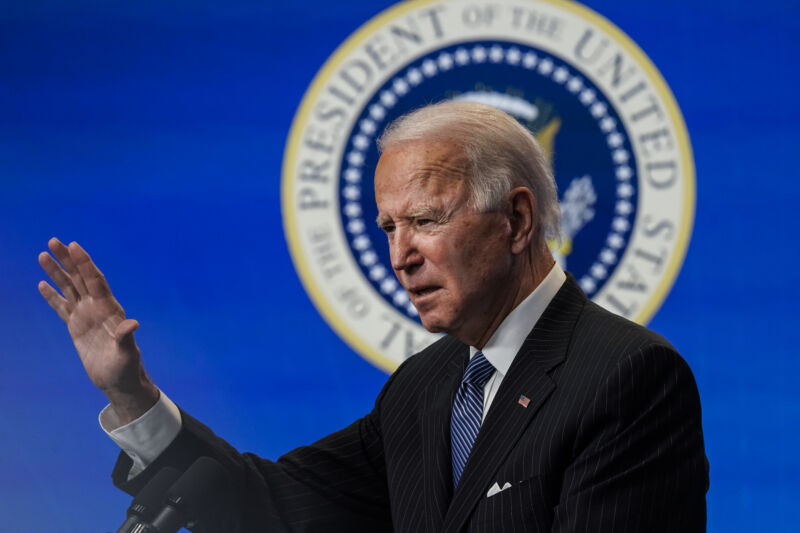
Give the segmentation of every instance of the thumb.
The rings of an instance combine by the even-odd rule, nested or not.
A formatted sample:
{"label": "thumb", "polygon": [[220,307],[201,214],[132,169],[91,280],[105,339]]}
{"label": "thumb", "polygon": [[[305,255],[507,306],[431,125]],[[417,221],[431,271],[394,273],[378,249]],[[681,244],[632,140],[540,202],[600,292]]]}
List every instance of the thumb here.
{"label": "thumb", "polygon": [[131,319],[125,319],[117,325],[116,329],[114,334],[118,342],[123,348],[134,349],[136,348],[135,342],[133,334],[139,327],[138,321]]}

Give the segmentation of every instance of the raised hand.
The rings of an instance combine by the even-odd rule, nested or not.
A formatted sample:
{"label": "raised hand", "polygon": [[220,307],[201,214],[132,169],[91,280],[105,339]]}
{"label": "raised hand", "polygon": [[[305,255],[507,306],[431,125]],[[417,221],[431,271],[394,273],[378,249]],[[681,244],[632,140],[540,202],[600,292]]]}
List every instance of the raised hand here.
{"label": "raised hand", "polygon": [[54,237],[47,244],[53,256],[43,251],[39,256],[39,263],[60,291],[61,295],[47,282],[41,281],[38,286],[40,293],[66,324],[80,358],[91,381],[105,393],[123,425],[143,415],[157,400],[159,393],[146,374],[133,334],[139,325],[136,320],[126,319],[124,310],[114,297],[102,273],[95,265],[88,254],[75,241],[66,246]]}

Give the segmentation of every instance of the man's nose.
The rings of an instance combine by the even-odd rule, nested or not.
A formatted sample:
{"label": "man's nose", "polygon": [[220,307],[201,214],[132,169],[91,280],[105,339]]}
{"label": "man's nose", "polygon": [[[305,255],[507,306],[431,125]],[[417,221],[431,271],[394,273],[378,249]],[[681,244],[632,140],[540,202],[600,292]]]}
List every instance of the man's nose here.
{"label": "man's nose", "polygon": [[390,242],[390,255],[393,269],[396,271],[411,271],[413,268],[422,264],[422,256],[416,246],[415,238],[410,228],[399,227],[395,229],[393,237]]}

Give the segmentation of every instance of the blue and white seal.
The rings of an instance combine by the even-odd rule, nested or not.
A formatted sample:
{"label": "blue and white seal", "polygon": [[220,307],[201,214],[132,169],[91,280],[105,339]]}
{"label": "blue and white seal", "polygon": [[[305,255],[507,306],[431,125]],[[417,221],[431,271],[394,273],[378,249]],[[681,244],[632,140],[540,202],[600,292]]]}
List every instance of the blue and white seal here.
{"label": "blue and white seal", "polygon": [[552,165],[558,186],[562,217],[562,241],[550,243],[555,258],[573,273],[588,296],[611,311],[645,323],[658,309],[677,275],[688,244],[694,212],[694,169],[688,137],[678,106],[663,79],[644,53],[613,24],[580,4],[557,1],[508,0],[485,2],[418,0],[393,6],[364,25],[331,56],[306,93],[290,133],[284,160],[282,200],[286,233],[294,263],[312,300],[332,327],[358,352],[388,371],[437,337],[422,329],[415,309],[392,273],[385,235],[377,227],[372,175],[378,156],[375,140],[390,121],[421,105],[447,99],[478,101],[493,105],[511,114],[536,135]]}

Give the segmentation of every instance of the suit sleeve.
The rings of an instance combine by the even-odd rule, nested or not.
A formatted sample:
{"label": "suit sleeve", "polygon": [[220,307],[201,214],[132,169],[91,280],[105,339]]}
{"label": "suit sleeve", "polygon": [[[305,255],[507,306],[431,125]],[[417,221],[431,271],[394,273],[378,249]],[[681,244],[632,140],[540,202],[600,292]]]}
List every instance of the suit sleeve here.
{"label": "suit sleeve", "polygon": [[262,531],[293,533],[320,532],[373,532],[391,531],[391,524],[380,421],[380,403],[393,378],[389,379],[377,400],[373,411],[349,426],[310,445],[291,451],[274,462],[246,453],[241,454],[207,427],[186,413],[182,411],[183,426],[177,437],[163,453],[140,474],[130,480],[126,479],[133,461],[122,452],[112,474],[114,485],[131,494],[136,494],[162,467],[171,466],[184,472],[198,457],[209,456],[220,462],[229,474],[230,486],[217,505],[200,519],[207,525],[200,533],[240,533]]}
{"label": "suit sleeve", "polygon": [[553,533],[563,533],[576,531],[611,532],[705,532],[705,495],[708,485],[708,465],[704,451],[699,398],[694,378],[684,360],[670,346],[652,345],[624,358],[612,369],[582,417],[572,461],[564,474],[560,498],[554,513]]}

